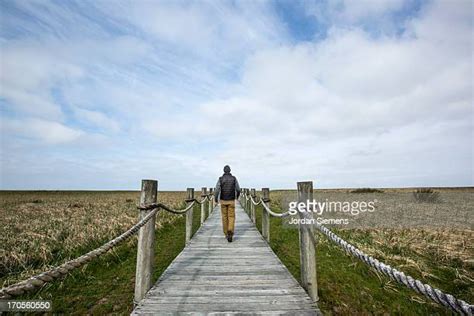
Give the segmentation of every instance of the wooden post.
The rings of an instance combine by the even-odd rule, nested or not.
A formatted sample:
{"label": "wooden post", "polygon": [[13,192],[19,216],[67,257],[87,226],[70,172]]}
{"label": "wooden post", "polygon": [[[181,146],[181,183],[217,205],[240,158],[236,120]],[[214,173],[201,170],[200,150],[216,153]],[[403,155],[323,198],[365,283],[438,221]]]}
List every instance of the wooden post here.
{"label": "wooden post", "polygon": [[[246,199],[245,204],[246,202],[246,211],[249,217],[251,216],[250,207],[251,201]],[[250,191],[247,187],[246,190],[246,194],[249,195]]]}
{"label": "wooden post", "polygon": [[[267,240],[265,241],[270,242],[270,214],[263,207],[262,214],[262,236]],[[269,188],[262,188],[263,199],[263,203],[266,203],[267,206],[269,206],[269,197],[270,191],[269,193]]]}
{"label": "wooden post", "polygon": [[[250,201],[250,198],[247,202],[247,214],[249,214],[249,217],[252,218],[252,214],[251,210],[252,206],[252,201]],[[247,194],[250,195],[250,189],[247,189]]]}
{"label": "wooden post", "polygon": [[[247,201],[247,197],[245,197],[245,201],[244,199],[246,213],[249,215],[250,214],[249,209],[249,201]],[[248,188],[245,188],[245,195],[247,195],[249,193]]]}
{"label": "wooden post", "polygon": [[[201,216],[200,221],[201,225],[202,225],[206,218],[206,202],[203,202],[201,205]],[[202,187],[201,193],[201,197],[204,198],[206,197],[207,193],[207,189],[206,187]]]}
{"label": "wooden post", "polygon": [[[254,224],[256,223],[255,206],[250,200],[251,206],[251,218]],[[252,188],[251,191],[251,195],[254,200],[255,200],[256,196],[256,190]]]}
{"label": "wooden post", "polygon": [[[302,285],[315,303],[319,300],[317,289],[316,262],[315,247],[309,234],[313,234],[313,229],[311,224],[299,223],[299,236],[300,258],[301,280]],[[298,202],[303,202],[306,204],[308,200],[313,201],[313,184],[311,180],[306,182],[297,182],[298,194]],[[298,212],[300,219],[311,220],[313,217],[311,212]]]}
{"label": "wooden post", "polygon": [[210,196],[209,207],[209,214],[211,214],[213,210],[214,204],[213,188],[210,188],[209,191]]}
{"label": "wooden post", "polygon": [[[134,297],[134,305],[138,304],[143,298],[152,285],[152,278],[154,262],[155,221],[156,215],[151,217],[146,224],[140,228],[138,236],[137,256],[136,273]],[[157,203],[157,196],[158,182],[155,180],[142,180],[141,187],[140,205],[145,205]],[[147,216],[152,210],[139,210],[139,217],[140,220]]]}
{"label": "wooden post", "polygon": [[[186,231],[185,239],[186,245],[191,239],[192,235],[193,215],[193,209],[191,209],[187,212],[186,213]],[[188,188],[187,191],[187,199],[190,200],[194,199],[194,188]]]}

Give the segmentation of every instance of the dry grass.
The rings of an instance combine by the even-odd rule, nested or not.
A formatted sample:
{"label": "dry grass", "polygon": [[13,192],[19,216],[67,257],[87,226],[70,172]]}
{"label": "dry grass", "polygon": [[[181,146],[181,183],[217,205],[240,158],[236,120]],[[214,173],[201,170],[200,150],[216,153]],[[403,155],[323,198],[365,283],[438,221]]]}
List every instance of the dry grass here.
{"label": "dry grass", "polygon": [[[384,194],[353,194],[349,191],[337,190],[318,190],[314,192],[315,199],[322,201],[327,198],[332,201],[351,201],[355,200],[364,201],[378,199],[377,207],[374,213],[355,216],[343,216],[339,213],[333,217],[350,218],[354,223],[346,227],[336,225],[331,228],[346,240],[370,255],[376,258],[443,290],[458,295],[470,302],[474,301],[474,238],[472,209],[474,209],[474,190],[464,188],[459,190],[451,189],[446,190],[438,189],[440,199],[435,203],[418,203],[409,190],[405,192],[384,190]],[[294,200],[296,191],[273,191],[271,195],[273,207],[283,209],[288,200]],[[332,242],[321,236],[320,242],[328,247],[334,247]]]}
{"label": "dry grass", "polygon": [[[321,202],[328,201],[350,202],[355,201],[375,201],[375,211],[351,215],[347,213],[322,213],[321,218],[349,218],[350,224],[345,226],[336,228],[353,228],[370,229],[374,228],[421,229],[448,229],[456,228],[462,230],[472,230],[474,226],[474,216],[472,216],[474,207],[474,188],[444,189],[437,188],[437,200],[430,203],[420,203],[414,198],[412,189],[383,189],[383,193],[361,193],[356,190],[314,190],[314,199]],[[284,209],[288,209],[288,202],[296,200],[296,191],[287,190],[271,191],[270,197],[275,206]],[[350,193],[356,191],[358,193]]]}
{"label": "dry grass", "polygon": [[439,199],[439,192],[437,192],[430,188],[422,188],[414,191],[413,194],[414,197],[417,202],[425,202],[434,203],[438,201]]}
{"label": "dry grass", "polygon": [[[438,228],[436,229],[375,229],[353,230],[344,234],[350,242],[367,253],[404,271],[410,272],[422,277],[426,281],[430,279],[440,279],[440,271],[444,274],[449,273],[455,276],[450,282],[467,285],[474,285],[474,231],[456,229]],[[474,287],[471,287],[469,296],[474,299]],[[331,243],[327,239],[323,238],[321,242]]]}
{"label": "dry grass", "polygon": [[[34,192],[5,192],[0,192],[0,215],[2,219],[2,233],[0,237],[0,278],[3,286],[20,280],[34,273],[40,272],[49,266],[58,264],[94,248],[131,227],[137,221],[138,213],[136,208],[139,198],[139,192],[80,192],[76,191]],[[185,192],[159,192],[159,201],[177,208],[182,205],[185,198]],[[173,221],[176,217],[166,212],[158,214],[157,227],[166,222]]]}

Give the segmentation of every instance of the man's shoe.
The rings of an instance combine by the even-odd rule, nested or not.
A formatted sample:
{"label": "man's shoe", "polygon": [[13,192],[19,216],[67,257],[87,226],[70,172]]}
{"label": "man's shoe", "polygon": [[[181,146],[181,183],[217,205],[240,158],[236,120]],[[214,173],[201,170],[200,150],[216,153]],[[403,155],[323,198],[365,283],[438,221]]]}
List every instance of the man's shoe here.
{"label": "man's shoe", "polygon": [[228,241],[231,242],[233,241],[233,232],[229,231],[228,234],[229,238],[228,236]]}

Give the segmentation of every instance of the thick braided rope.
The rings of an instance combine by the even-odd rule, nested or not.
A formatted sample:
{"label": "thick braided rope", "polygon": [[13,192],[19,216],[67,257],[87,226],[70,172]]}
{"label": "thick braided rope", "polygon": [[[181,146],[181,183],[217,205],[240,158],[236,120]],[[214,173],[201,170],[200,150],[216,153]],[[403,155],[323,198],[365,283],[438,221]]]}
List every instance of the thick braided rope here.
{"label": "thick braided rope", "polygon": [[203,198],[200,200],[195,199],[187,200],[185,201],[188,202],[195,201],[196,203],[201,204],[202,204],[209,200],[210,202],[212,199],[212,198],[210,194],[206,195],[201,195]]}
{"label": "thick braided rope", "polygon": [[287,211],[283,213],[276,213],[271,210],[267,204],[268,203],[262,203],[262,205],[267,212],[271,215],[275,217],[281,217],[279,218],[290,216],[289,211]]}
{"label": "thick braided rope", "polygon": [[181,210],[176,210],[169,207],[163,204],[160,204],[159,207],[169,212],[176,214],[182,214],[186,213],[191,209],[192,209],[196,201],[194,199],[192,202],[188,204],[188,206]]}
{"label": "thick braided rope", "polygon": [[255,201],[251,195],[249,195],[250,197],[251,202],[255,205],[259,205],[261,204],[269,214],[275,217],[286,217],[290,215],[289,212],[289,211],[282,213],[276,213],[271,210],[262,198],[259,198],[259,202],[255,202]]}
{"label": "thick braided rope", "polygon": [[65,275],[71,271],[81,266],[95,258],[100,256],[115,246],[126,240],[139,231],[139,229],[143,226],[158,212],[159,208],[155,208],[136,224],[119,236],[99,247],[75,259],[69,261],[42,273],[31,277],[28,279],[1,289],[0,294],[0,299],[7,299],[12,297],[21,295],[25,293],[39,288],[55,279]]}
{"label": "thick braided rope", "polygon": [[262,201],[260,198],[258,202],[255,201],[251,195],[250,194],[250,199],[253,205],[257,206],[258,205],[262,203]]}
{"label": "thick braided rope", "polygon": [[207,196],[203,196],[205,197],[200,200],[194,199],[196,203],[197,202],[198,204],[202,204],[204,203],[208,200]]}
{"label": "thick braided rope", "polygon": [[[440,290],[422,282],[388,265],[381,262],[358,249],[335,234],[330,230],[324,226],[317,223],[314,226],[331,240],[344,249],[348,253],[357,258],[376,270],[384,274],[395,281],[413,290],[438,303],[458,313],[465,315],[474,315],[474,306],[462,300],[456,298],[452,295],[444,293]],[[313,242],[316,242],[314,235],[310,233],[312,237]],[[312,228],[304,224],[311,233]]]}
{"label": "thick braided rope", "polygon": [[146,205],[142,205],[137,208],[141,210],[157,209],[155,208],[163,209],[169,212],[176,214],[183,214],[189,211],[194,205],[197,200],[193,199],[185,201],[190,202],[185,208],[181,210],[177,210],[170,207],[164,204],[160,203],[154,203]]}

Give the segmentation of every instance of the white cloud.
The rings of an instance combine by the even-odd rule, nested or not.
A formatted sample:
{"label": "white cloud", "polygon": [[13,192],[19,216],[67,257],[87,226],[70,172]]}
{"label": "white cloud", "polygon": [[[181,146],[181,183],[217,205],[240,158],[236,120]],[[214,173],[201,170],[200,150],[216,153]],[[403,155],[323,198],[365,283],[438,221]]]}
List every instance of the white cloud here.
{"label": "white cloud", "polygon": [[339,18],[353,22],[367,17],[384,15],[388,12],[392,12],[402,8],[406,0],[386,0],[382,1],[374,0],[360,0],[356,1],[348,0],[342,0],[338,5],[342,6],[342,9],[339,13]]}
{"label": "white cloud", "polygon": [[436,1],[422,9],[422,19],[412,19],[408,24],[409,30],[411,29],[414,35],[436,44],[444,51],[449,51],[453,54],[465,53],[472,50],[472,43],[474,32],[472,19],[474,12],[474,5],[472,1],[466,0],[453,0],[449,1]]}
{"label": "white cloud", "polygon": [[9,134],[13,133],[30,139],[36,142],[37,141],[47,144],[58,144],[71,142],[79,138],[83,133],[79,130],[71,128],[57,122],[38,119],[25,119],[19,120],[3,119],[1,125],[2,129],[2,133]]}
{"label": "white cloud", "polygon": [[[442,120],[446,119],[445,115],[454,107],[465,114],[472,113],[472,78],[470,71],[472,64],[472,53],[470,47],[472,29],[464,26],[469,23],[469,18],[465,15],[463,20],[454,24],[450,24],[451,19],[439,19],[438,24],[458,35],[460,42],[454,39],[442,44],[432,36],[414,30],[415,38],[387,38],[373,39],[360,30],[340,30],[332,32],[327,39],[319,43],[310,43],[260,52],[256,54],[247,62],[243,77],[243,83],[249,95],[259,103],[264,104],[273,109],[278,108],[282,118],[298,120],[303,124],[309,119],[316,127],[322,125],[332,131],[327,121],[337,129],[335,122],[343,122],[346,127],[371,127],[375,124],[388,128],[427,118]],[[432,15],[439,12],[435,5],[427,14],[425,18],[417,23],[418,28],[425,23],[431,23]],[[452,45],[458,48],[452,51]]]}
{"label": "white cloud", "polygon": [[56,86],[60,85],[61,82],[79,78],[83,75],[82,69],[76,65],[64,60],[61,56],[57,56],[56,47],[51,47],[45,48],[40,42],[28,41],[12,41],[5,45],[1,48],[0,75],[0,96],[18,111],[28,114],[51,119],[62,119],[63,115],[60,105],[56,104],[51,94],[51,89]]}
{"label": "white cloud", "polygon": [[132,3],[122,2],[112,9],[104,3],[95,4],[98,8],[129,24],[138,28],[147,35],[151,35],[154,41],[163,41],[176,47],[180,50],[190,50],[187,52],[198,56],[204,56],[224,65],[237,56],[241,56],[251,50],[286,40],[286,30],[270,11],[270,3],[264,2],[209,2],[205,1],[197,2],[165,2],[141,1]]}
{"label": "white cloud", "polygon": [[409,4],[414,4],[407,0],[386,0],[382,1],[374,0],[334,0],[321,3],[317,1],[304,1],[306,15],[313,17],[321,23],[329,25],[337,25],[346,28],[354,28],[354,26],[372,25],[372,30],[378,32],[394,34],[397,28],[396,24],[390,15],[401,10]]}
{"label": "white cloud", "polygon": [[10,104],[14,106],[16,111],[46,118],[52,118],[61,119],[63,115],[61,108],[57,104],[56,105],[47,91],[31,91],[9,87],[5,83],[0,90],[0,97],[2,98]]}
{"label": "white cloud", "polygon": [[119,132],[120,128],[119,124],[114,120],[109,117],[103,113],[80,108],[75,108],[75,114],[81,121],[85,121],[91,123],[95,126],[100,128],[114,132]]}

